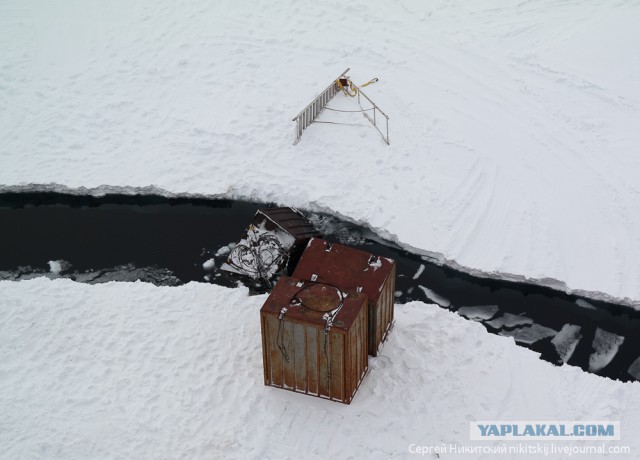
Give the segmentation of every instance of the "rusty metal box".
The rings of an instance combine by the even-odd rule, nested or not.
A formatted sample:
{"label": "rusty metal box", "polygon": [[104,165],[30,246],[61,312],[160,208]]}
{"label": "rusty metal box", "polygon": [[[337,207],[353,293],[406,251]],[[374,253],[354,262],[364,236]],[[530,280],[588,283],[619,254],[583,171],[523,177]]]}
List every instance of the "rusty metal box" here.
{"label": "rusty metal box", "polygon": [[342,289],[362,292],[367,295],[369,308],[368,319],[368,351],[370,355],[377,356],[381,345],[386,339],[393,322],[394,313],[396,263],[391,259],[376,256],[366,252],[346,246],[316,238],[311,238],[293,274],[297,278],[335,285]]}
{"label": "rusty metal box", "polygon": [[368,369],[367,342],[367,298],[365,294],[353,292],[345,292],[333,286],[285,277],[281,277],[261,309],[261,323],[264,377],[265,385],[282,388],[349,404],[354,396]]}
{"label": "rusty metal box", "polygon": [[252,222],[243,235],[241,240],[232,250],[226,262],[220,267],[224,270],[268,282],[277,274],[283,272],[291,274],[310,238],[320,235],[309,221],[297,210],[289,207],[278,207],[276,208],[264,208],[257,211]]}

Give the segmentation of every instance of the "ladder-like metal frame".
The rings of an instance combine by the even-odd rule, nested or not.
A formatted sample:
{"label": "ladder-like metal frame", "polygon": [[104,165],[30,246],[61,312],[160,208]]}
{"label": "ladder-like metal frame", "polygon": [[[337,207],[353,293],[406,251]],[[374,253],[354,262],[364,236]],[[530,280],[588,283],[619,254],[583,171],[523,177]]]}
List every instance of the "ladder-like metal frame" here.
{"label": "ladder-like metal frame", "polygon": [[296,122],[294,146],[299,142],[303,132],[319,115],[324,109],[329,102],[339,90],[336,80],[343,78],[350,68],[347,68],[318,96],[297,115],[292,119]]}
{"label": "ladder-like metal frame", "polygon": [[[318,96],[297,115],[292,119],[296,124],[294,146],[299,142],[303,132],[311,123],[313,123],[326,107],[331,99],[341,90],[336,81],[342,78],[349,78],[345,75],[351,68],[347,68]],[[378,131],[381,135],[383,139],[388,145],[390,144],[389,135],[388,117],[361,89],[351,82],[357,91],[358,103],[364,116]],[[386,126],[386,135],[380,128],[377,122],[376,112],[379,112],[384,117]],[[364,109],[361,104],[361,95],[372,105],[372,109]],[[366,112],[367,110],[373,110],[373,119]]]}

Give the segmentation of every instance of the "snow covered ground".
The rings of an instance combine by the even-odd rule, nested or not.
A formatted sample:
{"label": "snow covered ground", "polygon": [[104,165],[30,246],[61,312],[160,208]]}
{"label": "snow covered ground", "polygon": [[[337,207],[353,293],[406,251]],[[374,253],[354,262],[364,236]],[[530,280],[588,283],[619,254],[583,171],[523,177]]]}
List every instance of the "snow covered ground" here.
{"label": "snow covered ground", "polygon": [[[263,386],[259,310],[266,296],[249,297],[246,290],[194,283],[178,287],[157,287],[147,283],[108,283],[96,286],[43,278],[20,282],[0,282],[3,299],[0,311],[0,411],[0,458],[116,459],[273,458],[380,458],[393,455],[410,457],[409,445],[474,444],[469,441],[470,420],[621,420],[621,442],[608,445],[631,445],[639,453],[640,383],[626,384],[605,379],[570,366],[556,367],[539,359],[533,352],[514,345],[513,339],[487,334],[482,326],[432,304],[412,303],[396,307],[396,326],[380,357],[370,359],[370,371],[350,406]],[[441,458],[494,458],[489,455],[445,456]],[[515,454],[499,458],[524,458]]]}
{"label": "snow covered ground", "polygon": [[[296,206],[328,209],[388,232],[404,244],[441,255],[471,269],[565,282],[570,287],[640,302],[640,159],[636,154],[640,139],[640,55],[636,52],[638,1],[490,2],[443,1],[344,2],[172,1],[55,2],[47,5],[33,0],[4,0],[0,6],[0,185],[58,185],[80,191],[120,187],[130,191],[152,187],[165,193],[253,197]],[[294,147],[292,117],[348,66],[355,82],[381,79],[366,92],[390,117],[391,146],[386,146],[372,127],[312,125]],[[353,108],[354,102],[339,96],[334,105]],[[351,114],[353,123],[367,123],[359,114]]]}
{"label": "snow covered ground", "polygon": [[[378,229],[405,244],[477,272],[522,277],[640,305],[640,73],[638,1],[482,2],[448,1],[336,2],[190,1],[38,2],[34,0],[3,0],[0,13],[0,190],[54,189],[97,194],[111,190],[254,198],[300,207],[329,210]],[[416,303],[397,307],[397,325],[382,356],[371,361],[371,371],[350,407],[262,387],[258,308],[264,298],[206,284],[163,289],[142,283],[114,283],[98,286],[40,279],[22,282],[0,282],[0,440],[3,458],[256,458],[406,455],[408,444],[467,443],[469,420],[621,420],[623,441],[638,451],[640,385],[614,382],[568,367],[556,368],[513,344],[513,338],[490,335],[479,325],[433,306]],[[312,125],[294,148],[292,117],[347,66],[355,82],[381,79],[365,91],[390,117],[390,146],[357,114],[323,113],[323,120],[341,120],[366,126]],[[354,102],[339,95],[331,106],[351,110]]]}

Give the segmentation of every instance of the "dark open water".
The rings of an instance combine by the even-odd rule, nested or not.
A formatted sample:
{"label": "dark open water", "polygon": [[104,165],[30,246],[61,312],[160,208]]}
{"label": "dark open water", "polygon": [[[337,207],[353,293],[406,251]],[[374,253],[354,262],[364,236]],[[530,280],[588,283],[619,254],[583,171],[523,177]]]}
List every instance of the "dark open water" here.
{"label": "dark open water", "polygon": [[[218,270],[226,255],[215,253],[230,243],[237,241],[257,210],[270,204],[225,200],[208,200],[143,196],[108,195],[100,198],[49,193],[9,194],[0,194],[0,279],[19,280],[36,276],[69,277],[81,282],[96,283],[114,280],[131,281],[138,279],[160,285],[179,285],[190,281],[209,282],[231,286],[241,281]],[[490,332],[505,335],[515,335],[519,344],[540,353],[542,358],[554,363],[561,363],[558,349],[552,340],[559,344],[577,343],[568,363],[588,370],[590,362],[597,363],[594,346],[596,331],[600,329],[597,348],[602,355],[614,355],[610,363],[595,373],[624,381],[635,380],[628,369],[640,356],[640,313],[624,306],[582,298],[539,286],[476,277],[437,265],[382,239],[368,230],[328,215],[303,211],[327,239],[356,247],[397,260],[397,303],[414,300],[435,301],[442,306],[469,316],[469,307],[480,306],[480,320]],[[61,275],[51,274],[48,261],[63,260]],[[213,257],[216,267],[206,271],[202,264]],[[264,292],[260,285],[247,283],[253,292]],[[573,333],[556,335],[566,325]]]}

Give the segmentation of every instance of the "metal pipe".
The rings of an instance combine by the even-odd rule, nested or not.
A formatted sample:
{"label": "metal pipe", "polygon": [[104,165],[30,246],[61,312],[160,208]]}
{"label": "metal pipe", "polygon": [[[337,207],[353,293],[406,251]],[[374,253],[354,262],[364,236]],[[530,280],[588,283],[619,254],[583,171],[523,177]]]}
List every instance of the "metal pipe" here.
{"label": "metal pipe", "polygon": [[388,145],[390,145],[389,132],[389,127],[388,118],[387,116],[386,123],[386,128],[387,138],[386,140]]}
{"label": "metal pipe", "polygon": [[390,118],[380,109],[376,105],[365,93],[360,90],[359,89],[359,93],[360,93],[374,106],[381,112],[381,114],[387,118]]}

